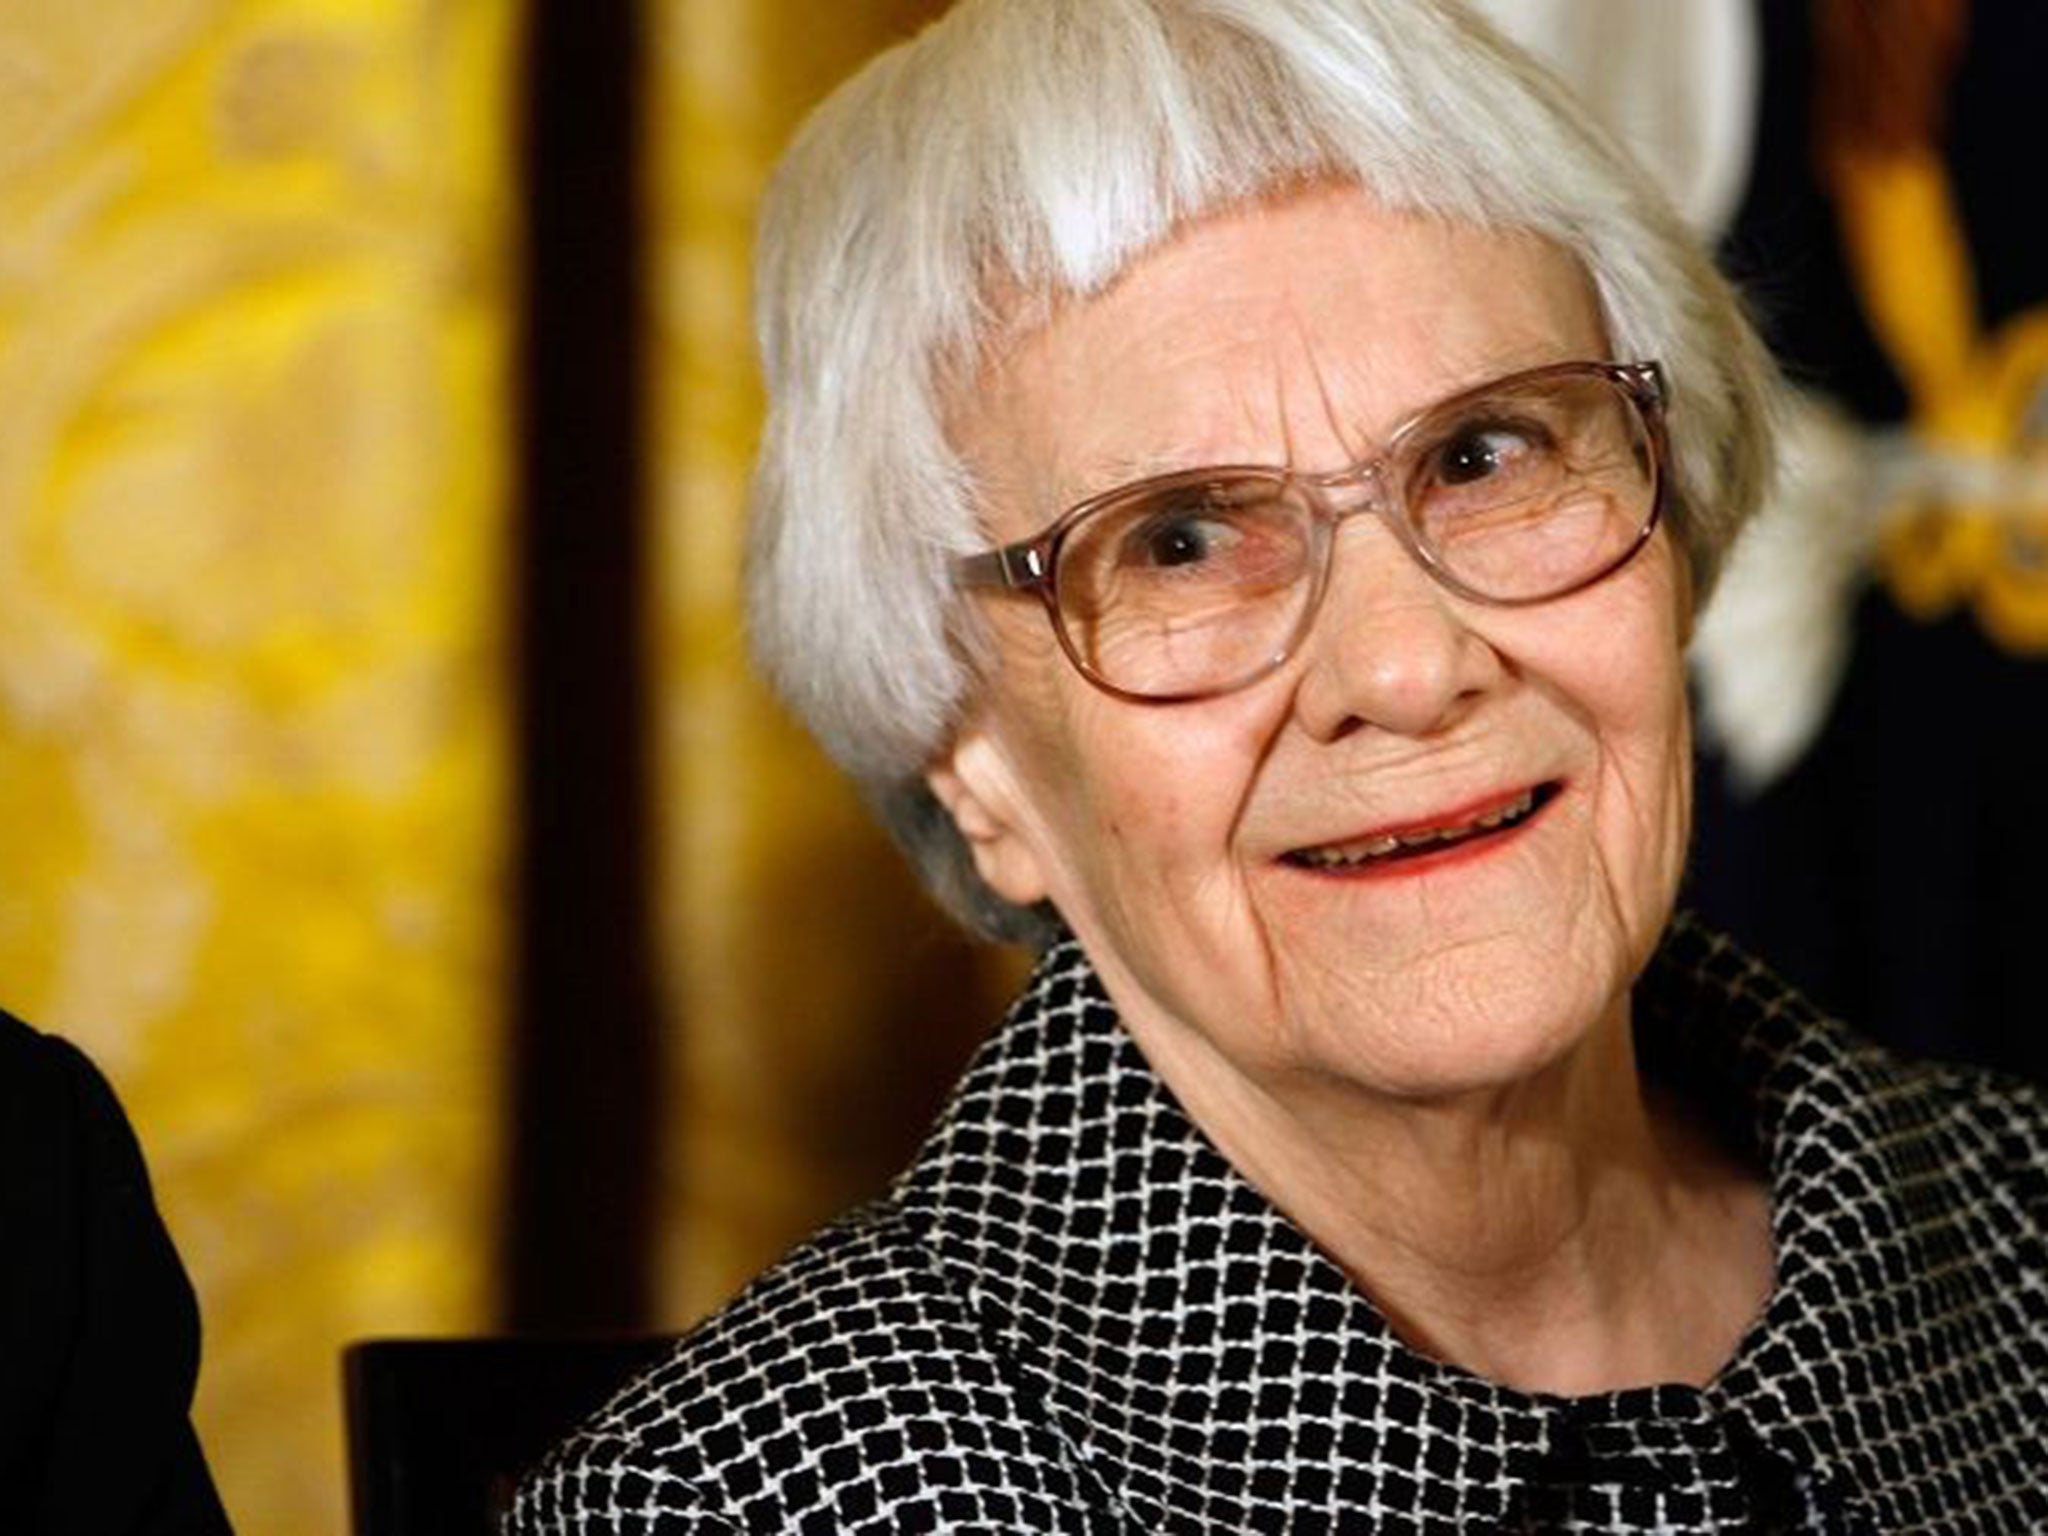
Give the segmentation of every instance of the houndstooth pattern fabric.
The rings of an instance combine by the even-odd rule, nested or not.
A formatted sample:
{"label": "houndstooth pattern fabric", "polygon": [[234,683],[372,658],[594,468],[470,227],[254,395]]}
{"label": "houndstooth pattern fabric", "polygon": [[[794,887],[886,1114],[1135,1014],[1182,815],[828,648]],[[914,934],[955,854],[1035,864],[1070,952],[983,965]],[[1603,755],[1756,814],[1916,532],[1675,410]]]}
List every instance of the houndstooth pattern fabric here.
{"label": "houndstooth pattern fabric", "polygon": [[888,1196],[800,1247],[599,1414],[526,1480],[508,1527],[513,1533],[694,1532],[1428,1533],[1997,1533],[2048,1531],[2048,1200],[2042,1099],[2031,1088],[1963,1069],[1905,1064],[1826,1021],[1727,941],[1681,919],[1637,990],[1637,1027],[1646,1065],[1750,1141],[1772,1184],[1779,1278],[1767,1308],[1710,1387],[1656,1386],[1569,1400],[1511,1391],[1408,1350],[1345,1275],[1242,1179],[1188,1120],[1125,1034],[1078,946],[1058,944],[966,1077],[923,1153]]}

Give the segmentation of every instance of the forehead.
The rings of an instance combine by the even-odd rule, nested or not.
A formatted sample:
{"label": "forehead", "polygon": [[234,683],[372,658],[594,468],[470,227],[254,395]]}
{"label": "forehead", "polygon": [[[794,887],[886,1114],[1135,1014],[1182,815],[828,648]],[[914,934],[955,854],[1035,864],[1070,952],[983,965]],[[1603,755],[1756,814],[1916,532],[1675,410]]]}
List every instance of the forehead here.
{"label": "forehead", "polygon": [[1137,476],[1226,461],[1329,467],[1355,459],[1413,410],[1472,382],[1539,363],[1606,355],[1598,302],[1583,268],[1559,247],[1531,234],[1496,231],[1387,209],[1356,187],[1323,187],[1202,219],[1134,263],[1103,292],[1015,322],[998,336],[953,415],[955,441],[981,480],[1003,538],[1030,532],[1068,503]]}

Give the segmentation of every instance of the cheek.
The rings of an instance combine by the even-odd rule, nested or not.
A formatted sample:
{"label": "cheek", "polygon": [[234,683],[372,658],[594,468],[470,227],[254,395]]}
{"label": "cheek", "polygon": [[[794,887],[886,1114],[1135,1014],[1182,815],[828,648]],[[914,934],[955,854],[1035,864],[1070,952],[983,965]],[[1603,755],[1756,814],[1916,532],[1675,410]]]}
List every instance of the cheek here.
{"label": "cheek", "polygon": [[1603,747],[1638,764],[1637,775],[1649,775],[1660,785],[1673,768],[1689,779],[1690,729],[1682,651],[1685,603],[1683,576],[1662,539],[1647,552],[1639,580],[1614,588],[1615,602],[1601,614],[1592,614],[1578,668],[1579,690]]}
{"label": "cheek", "polygon": [[1233,699],[1163,710],[1101,695],[1077,677],[1074,684],[1086,694],[1063,692],[1058,708],[1013,716],[1023,728],[1012,747],[1029,762],[1030,787],[1049,855],[1063,872],[1068,904],[1079,900],[1104,909],[1136,903],[1179,905],[1193,894],[1215,889],[1220,872],[1231,868],[1235,833],[1262,757],[1258,724]]}
{"label": "cheek", "polygon": [[1594,723],[1600,763],[1596,813],[1607,878],[1616,887],[1633,893],[1631,906],[1661,910],[1674,896],[1689,842],[1691,815],[1691,755],[1689,709],[1675,641],[1659,634],[1639,665],[1617,670],[1596,702]]}
{"label": "cheek", "polygon": [[1529,656],[1530,670],[1543,677],[1561,706],[1590,738],[1595,839],[1609,885],[1635,893],[1632,905],[1667,900],[1682,865],[1690,826],[1691,736],[1681,643],[1683,593],[1677,564],[1661,539],[1630,569],[1583,595],[1592,601],[1568,615],[1573,621],[1565,631],[1548,633],[1542,657]]}
{"label": "cheek", "polygon": [[1195,862],[1212,866],[1227,858],[1258,761],[1257,753],[1235,735],[1187,718],[1171,718],[1145,707],[1112,704],[1112,710],[1135,716],[1118,722],[1124,729],[1092,731],[1074,745],[1066,784],[1051,786],[1076,800],[1089,829],[1099,834],[1105,855],[1118,861],[1116,872],[1123,880],[1169,880]]}
{"label": "cheek", "polygon": [[1594,727],[1608,750],[1640,765],[1638,772],[1655,773],[1686,761],[1690,742],[1689,711],[1683,682],[1682,665],[1674,650],[1661,650],[1601,681],[1594,705]]}

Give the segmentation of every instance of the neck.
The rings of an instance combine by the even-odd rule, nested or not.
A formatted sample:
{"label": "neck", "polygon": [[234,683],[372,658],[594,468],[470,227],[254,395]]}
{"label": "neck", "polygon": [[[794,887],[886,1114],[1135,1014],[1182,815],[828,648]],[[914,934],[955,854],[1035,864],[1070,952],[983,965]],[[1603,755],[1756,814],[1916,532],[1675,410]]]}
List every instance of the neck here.
{"label": "neck", "polygon": [[1667,1381],[1705,1382],[1718,1372],[1766,1298],[1772,1280],[1768,1200],[1762,1184],[1673,1102],[1651,1099],[1636,1068],[1625,1002],[1571,1052],[1525,1081],[1425,1102],[1393,1099],[1323,1076],[1248,1077],[1185,1035],[1139,1036],[1150,1060],[1225,1156],[1353,1277],[1413,1348],[1523,1390],[1575,1394]]}

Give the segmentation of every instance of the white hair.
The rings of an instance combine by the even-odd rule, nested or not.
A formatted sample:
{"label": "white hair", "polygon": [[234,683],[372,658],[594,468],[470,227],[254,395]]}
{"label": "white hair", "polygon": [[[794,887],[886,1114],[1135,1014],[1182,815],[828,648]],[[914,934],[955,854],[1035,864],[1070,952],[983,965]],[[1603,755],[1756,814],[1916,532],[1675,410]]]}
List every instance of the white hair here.
{"label": "white hair", "polygon": [[964,0],[914,39],[877,57],[814,112],[779,167],[762,209],[757,274],[758,332],[770,405],[756,477],[749,567],[752,634],[759,659],[784,698],[869,797],[941,901],[970,925],[999,936],[1035,938],[1045,917],[1008,906],[980,883],[963,842],[922,781],[971,687],[979,635],[950,575],[951,560],[986,543],[971,479],[943,429],[951,393],[1021,293],[1046,305],[1096,292],[1190,219],[1315,180],[1356,183],[1388,207],[1545,236],[1575,256],[1593,278],[1616,357],[1660,359],[1671,383],[1672,523],[1701,601],[1769,474],[1773,373],[1732,292],[1649,181],[1546,73],[1447,0]]}

